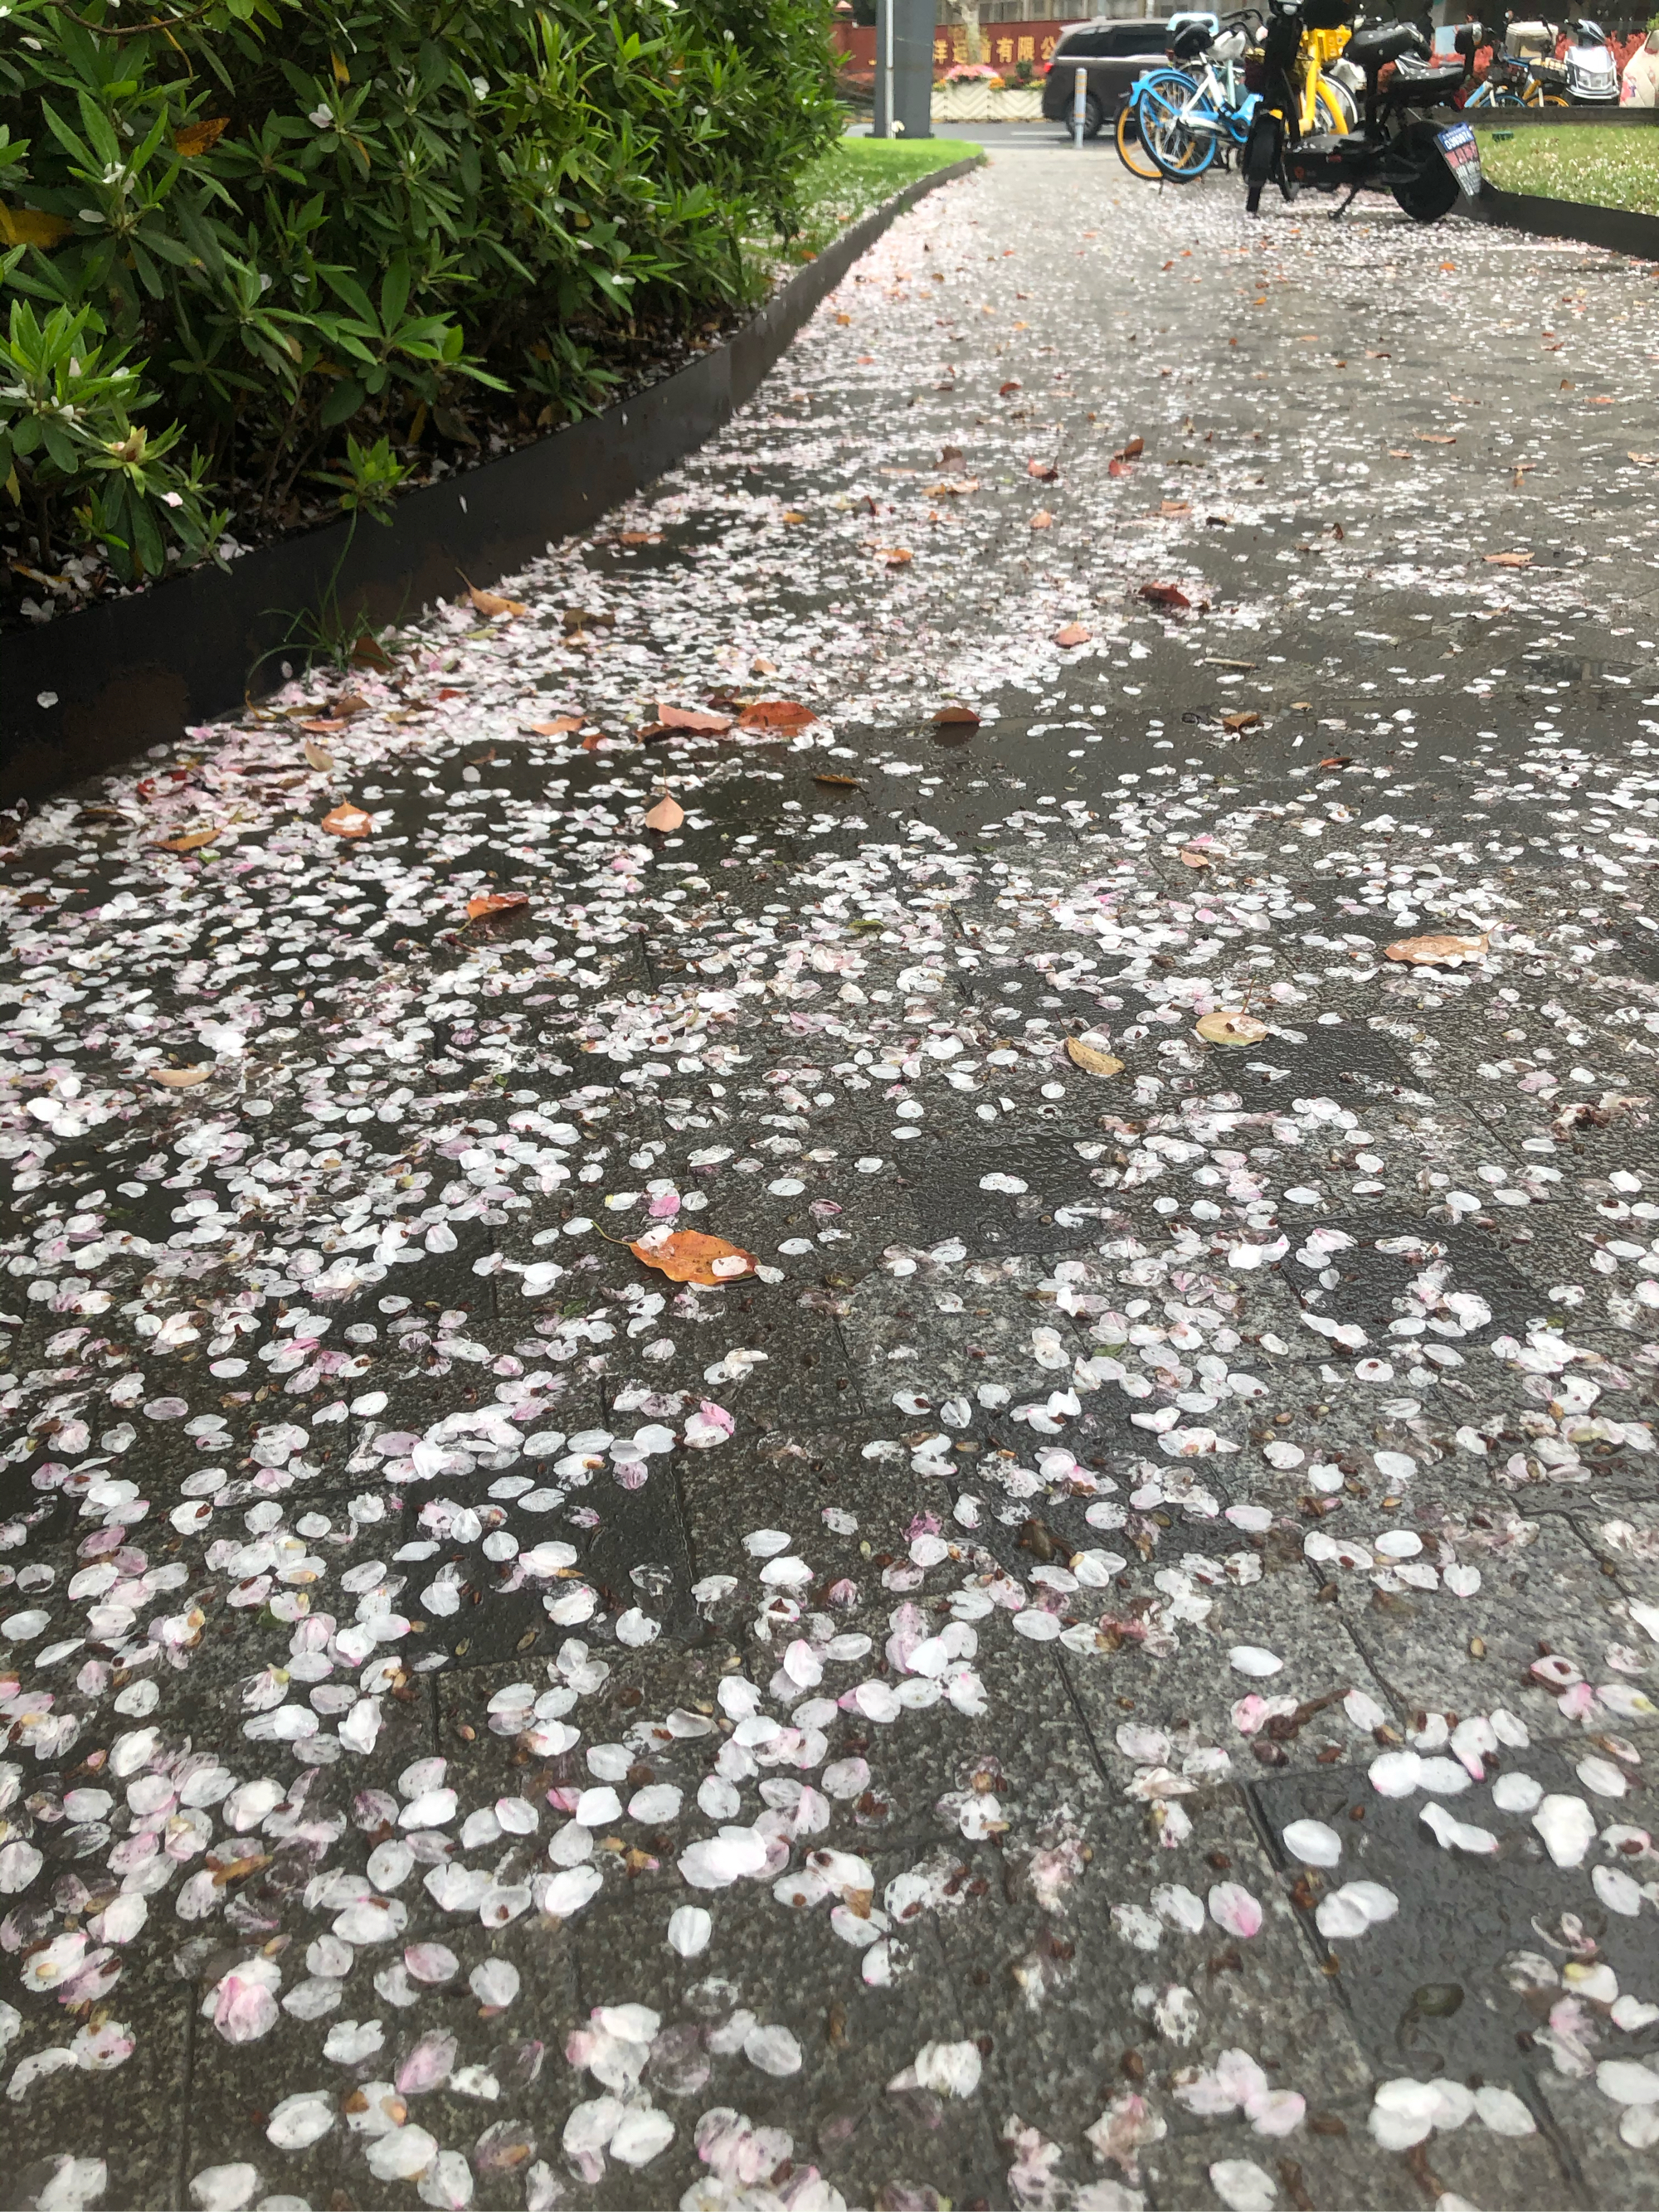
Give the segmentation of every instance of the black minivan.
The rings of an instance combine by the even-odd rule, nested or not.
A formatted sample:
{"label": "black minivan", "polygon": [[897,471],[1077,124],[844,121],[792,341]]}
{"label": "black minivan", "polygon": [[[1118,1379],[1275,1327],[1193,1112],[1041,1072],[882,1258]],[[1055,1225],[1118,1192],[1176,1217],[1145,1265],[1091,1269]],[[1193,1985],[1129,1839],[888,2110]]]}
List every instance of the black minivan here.
{"label": "black minivan", "polygon": [[1098,19],[1069,27],[1059,39],[1044,84],[1042,114],[1048,120],[1069,125],[1072,121],[1075,70],[1080,65],[1089,72],[1084,127],[1085,136],[1094,137],[1103,126],[1113,126],[1135,80],[1166,53],[1168,21],[1161,18]]}

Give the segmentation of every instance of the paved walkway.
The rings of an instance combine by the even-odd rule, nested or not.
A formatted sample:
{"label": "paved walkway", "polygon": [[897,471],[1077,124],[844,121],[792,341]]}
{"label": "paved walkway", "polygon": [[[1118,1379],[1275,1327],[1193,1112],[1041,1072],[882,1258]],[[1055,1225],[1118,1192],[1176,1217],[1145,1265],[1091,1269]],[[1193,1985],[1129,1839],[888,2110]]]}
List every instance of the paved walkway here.
{"label": "paved walkway", "polygon": [[[1655,1086],[1659,583],[1653,277],[1641,267],[1505,234],[1282,209],[1247,229],[1231,179],[1177,198],[1061,153],[1016,155],[923,203],[844,284],[731,432],[626,514],[512,585],[523,612],[443,609],[349,683],[318,680],[38,811],[6,863],[7,1427],[0,1508],[0,1880],[6,2203],[83,2206],[912,2208],[1634,2207],[1659,2203],[1659,1861],[1647,1829],[1659,1599]],[[1384,945],[1445,934],[1474,941],[1461,966],[1401,964]],[[686,1283],[692,1233],[740,1249]],[[684,821],[644,827],[665,784]]]}

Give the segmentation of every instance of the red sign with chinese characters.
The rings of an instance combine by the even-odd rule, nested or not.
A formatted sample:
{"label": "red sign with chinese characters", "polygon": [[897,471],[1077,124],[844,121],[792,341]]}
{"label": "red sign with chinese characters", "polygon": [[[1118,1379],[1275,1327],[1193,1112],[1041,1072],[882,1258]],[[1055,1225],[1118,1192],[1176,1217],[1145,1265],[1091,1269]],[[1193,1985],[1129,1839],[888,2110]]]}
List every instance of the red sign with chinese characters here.
{"label": "red sign with chinese characters", "polygon": [[[999,70],[1014,71],[1022,62],[1038,69],[1050,62],[1061,32],[1070,26],[1058,20],[982,24],[981,33],[981,60]],[[857,75],[872,71],[876,64],[876,33],[874,27],[837,26],[834,34],[836,46],[846,55],[848,66]],[[965,33],[958,27],[939,30],[933,43],[934,67],[940,74],[953,65],[969,61]]]}

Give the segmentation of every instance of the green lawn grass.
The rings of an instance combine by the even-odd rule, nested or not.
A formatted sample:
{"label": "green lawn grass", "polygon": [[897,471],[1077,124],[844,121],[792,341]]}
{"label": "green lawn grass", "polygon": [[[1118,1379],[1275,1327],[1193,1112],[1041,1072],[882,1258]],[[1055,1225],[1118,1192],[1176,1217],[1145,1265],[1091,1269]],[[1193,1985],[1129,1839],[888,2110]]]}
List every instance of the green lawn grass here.
{"label": "green lawn grass", "polygon": [[920,140],[843,137],[808,167],[802,186],[806,216],[800,234],[785,246],[781,241],[754,242],[757,260],[780,275],[820,252],[841,233],[919,177],[981,153],[974,142],[939,137]]}
{"label": "green lawn grass", "polygon": [[1494,136],[1505,126],[1496,121],[1478,130],[1483,173],[1500,190],[1659,215],[1659,125],[1650,129],[1578,125],[1558,128],[1523,125],[1511,137],[1494,143]]}

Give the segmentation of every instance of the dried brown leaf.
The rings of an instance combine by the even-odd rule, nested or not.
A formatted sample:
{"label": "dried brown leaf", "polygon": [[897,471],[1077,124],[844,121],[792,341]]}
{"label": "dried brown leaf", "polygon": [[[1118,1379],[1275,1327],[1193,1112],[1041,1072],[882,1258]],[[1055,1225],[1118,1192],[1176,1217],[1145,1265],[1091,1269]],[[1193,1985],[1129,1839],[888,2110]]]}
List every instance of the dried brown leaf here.
{"label": "dried brown leaf", "polygon": [[813,710],[797,702],[775,699],[754,702],[744,708],[738,717],[738,726],[747,729],[762,729],[789,733],[799,732],[817,719]]}
{"label": "dried brown leaf", "polygon": [[520,891],[504,892],[477,895],[469,900],[466,910],[468,921],[483,920],[503,913],[528,908],[529,894]]}
{"label": "dried brown leaf", "polygon": [[481,590],[467,581],[467,591],[470,600],[476,611],[487,618],[523,616],[527,611],[526,605],[487,590]]}
{"label": "dried brown leaf", "polygon": [[228,117],[200,119],[174,132],[174,149],[182,157],[190,158],[210,150],[228,126]]}
{"label": "dried brown leaf", "polygon": [[313,769],[325,773],[332,771],[336,765],[335,756],[325,747],[308,738],[304,741],[303,749],[304,756],[308,764]]}
{"label": "dried brown leaf", "polygon": [[1073,623],[1064,626],[1054,635],[1053,643],[1063,648],[1077,647],[1088,643],[1091,641],[1091,632],[1080,623]]}
{"label": "dried brown leaf", "polygon": [[357,839],[370,835],[374,826],[371,815],[348,800],[337,805],[322,818],[320,827],[328,833],[343,839]]}
{"label": "dried brown leaf", "polygon": [[1222,718],[1223,727],[1230,733],[1236,734],[1261,725],[1262,718],[1259,712],[1252,709],[1245,709],[1224,714]]}
{"label": "dried brown leaf", "polygon": [[665,833],[679,830],[685,819],[684,810],[670,794],[665,792],[659,799],[644,816],[644,826],[649,830]]}
{"label": "dried brown leaf", "polygon": [[1504,551],[1483,556],[1486,564],[1521,570],[1532,565],[1535,556],[1530,552]]}
{"label": "dried brown leaf", "polygon": [[1404,964],[1461,964],[1463,961],[1483,957],[1489,946],[1490,932],[1473,937],[1431,934],[1395,941],[1384,948],[1384,957]]}
{"label": "dried brown leaf", "polygon": [[658,709],[658,726],[663,730],[693,733],[723,734],[732,727],[732,716],[702,710],[690,709],[670,704],[659,704]]}
{"label": "dried brown leaf", "polygon": [[937,710],[932,719],[935,726],[963,726],[975,728],[980,726],[981,717],[972,708],[959,702],[945,705]]}
{"label": "dried brown leaf", "polygon": [[220,828],[207,828],[187,832],[173,838],[158,841],[157,848],[178,854],[188,854],[210,845],[223,833]]}
{"label": "dried brown leaf", "polygon": [[1103,1077],[1115,1075],[1122,1072],[1125,1063],[1121,1060],[1077,1038],[1067,1038],[1065,1044],[1067,1055],[1075,1065],[1091,1073]]}
{"label": "dried brown leaf", "polygon": [[1138,596],[1150,604],[1174,610],[1188,610],[1192,604],[1188,597],[1178,586],[1159,583],[1147,583],[1139,587]]}
{"label": "dried brown leaf", "polygon": [[1216,1011],[1204,1016],[1195,1024],[1196,1033],[1208,1042],[1227,1046],[1246,1045],[1260,1042],[1269,1035],[1268,1024],[1244,1011]]}
{"label": "dried brown leaf", "polygon": [[154,1069],[150,1071],[152,1079],[166,1087],[173,1088],[192,1087],[207,1080],[214,1071],[211,1065],[205,1064],[185,1068]]}

